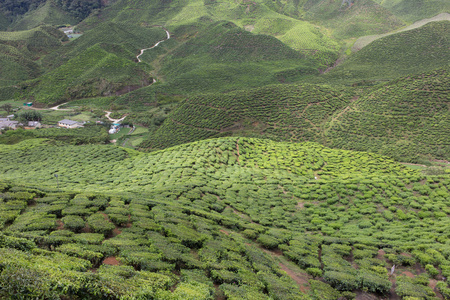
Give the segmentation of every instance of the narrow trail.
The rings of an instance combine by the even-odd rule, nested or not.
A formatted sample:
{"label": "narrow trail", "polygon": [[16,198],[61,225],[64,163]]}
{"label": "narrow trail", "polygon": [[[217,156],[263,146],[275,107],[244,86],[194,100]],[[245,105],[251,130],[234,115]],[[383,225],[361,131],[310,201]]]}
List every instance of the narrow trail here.
{"label": "narrow trail", "polygon": [[60,104],[56,106],[50,108],[48,109],[55,110],[63,110],[67,111],[68,110],[72,110],[70,109],[60,109],[59,107],[68,103],[69,102],[65,102],[65,103]]}
{"label": "narrow trail", "polygon": [[171,36],[170,35],[169,31],[165,28],[161,26],[159,27],[163,28],[166,31],[167,37],[166,39],[159,41],[156,44],[149,48],[141,49],[140,54],[137,56],[136,57],[139,63],[140,62],[141,62],[140,56],[147,50],[148,50],[152,49],[156,47],[161,43],[165,41],[170,39]]}
{"label": "narrow trail", "polygon": [[113,112],[109,111],[104,111],[106,112],[105,117],[110,121],[114,123],[118,123],[122,121],[126,118],[126,115],[119,119],[114,119],[110,117],[110,114]]}
{"label": "narrow trail", "polygon": [[352,52],[356,52],[360,50],[372,42],[380,38],[390,35],[406,31],[415,29],[425,25],[431,22],[437,21],[450,20],[450,14],[448,13],[442,13],[440,14],[439,14],[434,17],[421,20],[416,22],[411,25],[404,28],[387,33],[378,35],[372,35],[360,37],[354,44],[352,48]]}

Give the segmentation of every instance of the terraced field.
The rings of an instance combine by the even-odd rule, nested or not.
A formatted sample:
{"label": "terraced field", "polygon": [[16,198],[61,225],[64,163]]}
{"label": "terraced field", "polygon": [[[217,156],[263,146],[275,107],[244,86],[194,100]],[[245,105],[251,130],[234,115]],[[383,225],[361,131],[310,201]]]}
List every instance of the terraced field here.
{"label": "terraced field", "polygon": [[[148,154],[111,146],[64,146],[57,149],[46,144],[45,140],[31,140],[10,146],[1,146],[0,166],[5,171],[1,187],[0,218],[3,230],[0,236],[2,297],[20,287],[22,296],[109,299],[151,297],[167,299],[329,299],[344,297],[440,297],[447,294],[449,289],[442,276],[448,277],[448,224],[450,181],[447,175],[428,177],[380,155],[331,149],[312,143],[278,143],[267,140],[248,138],[221,138],[192,143]],[[20,275],[27,280],[6,280],[12,274]],[[388,272],[395,263],[393,275]]]}

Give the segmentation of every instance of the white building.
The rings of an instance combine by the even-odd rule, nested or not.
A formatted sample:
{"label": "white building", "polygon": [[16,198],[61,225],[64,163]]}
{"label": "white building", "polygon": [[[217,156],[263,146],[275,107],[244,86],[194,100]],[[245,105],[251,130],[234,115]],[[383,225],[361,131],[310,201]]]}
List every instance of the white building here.
{"label": "white building", "polygon": [[58,126],[66,128],[76,128],[83,127],[83,125],[76,121],[65,119],[58,122]]}

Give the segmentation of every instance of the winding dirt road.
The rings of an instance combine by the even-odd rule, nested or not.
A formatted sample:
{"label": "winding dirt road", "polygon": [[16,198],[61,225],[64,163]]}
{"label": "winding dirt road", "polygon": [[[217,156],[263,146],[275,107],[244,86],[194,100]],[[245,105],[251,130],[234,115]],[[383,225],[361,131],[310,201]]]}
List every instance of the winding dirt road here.
{"label": "winding dirt road", "polygon": [[385,34],[375,35],[371,35],[358,38],[358,39],[354,44],[352,48],[352,52],[356,52],[360,50],[372,42],[380,38],[390,35],[418,28],[427,24],[431,22],[437,21],[450,20],[450,14],[448,13],[442,13],[432,18],[431,18],[418,21],[411,25],[406,27],[399,30],[396,30]]}
{"label": "winding dirt road", "polygon": [[109,111],[105,111],[106,113],[105,117],[110,121],[114,123],[119,123],[125,119],[126,117],[126,115],[119,119],[114,119],[110,117],[110,114],[113,112]]}
{"label": "winding dirt road", "polygon": [[159,27],[163,28],[166,31],[167,37],[166,39],[159,41],[154,45],[153,46],[149,48],[141,49],[140,54],[136,57],[139,63],[140,62],[141,62],[140,56],[147,50],[148,50],[152,49],[156,47],[161,43],[169,39],[170,39],[170,34],[168,30],[161,26]]}

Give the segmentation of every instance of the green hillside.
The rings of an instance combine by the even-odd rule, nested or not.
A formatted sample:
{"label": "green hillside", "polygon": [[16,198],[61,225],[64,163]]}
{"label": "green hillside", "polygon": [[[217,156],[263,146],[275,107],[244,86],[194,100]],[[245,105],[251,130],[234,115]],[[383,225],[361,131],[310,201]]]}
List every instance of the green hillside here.
{"label": "green hillside", "polygon": [[135,62],[108,51],[109,45],[96,44],[70,60],[65,64],[33,81],[29,81],[21,84],[21,97],[27,99],[31,98],[39,103],[50,104],[61,103],[72,99],[81,98],[90,98],[100,96],[109,96],[116,93],[120,93],[123,89],[128,90],[128,87],[139,87],[152,84],[152,77],[148,74],[147,65],[143,64],[136,64]]}
{"label": "green hillside", "polygon": [[11,30],[23,30],[30,29],[42,25],[64,25],[69,24],[74,25],[88,16],[92,12],[99,9],[106,3],[99,0],[85,0],[81,1],[77,0],[2,0],[0,3],[0,16],[4,16],[4,19],[0,21],[0,30],[10,29]]}
{"label": "green hillside", "polygon": [[[395,31],[410,23],[449,10],[448,1],[438,0],[222,0],[0,0],[0,118],[15,113],[14,120],[40,119],[43,128],[0,131],[0,299],[119,300],[450,300],[450,106],[450,21],[440,21],[380,38],[354,53],[349,50],[358,37]],[[72,129],[51,127],[64,118],[86,122],[84,128]],[[110,135],[108,117],[124,118],[122,131]],[[81,34],[69,39],[56,26],[70,24]],[[22,103],[32,101],[35,107],[24,107]],[[66,102],[60,109],[48,108]]]}
{"label": "green hillside", "polygon": [[46,26],[41,26],[30,30],[10,32],[0,32],[0,71],[0,86],[5,86],[14,84],[21,81],[38,77],[42,71],[40,67],[36,62],[39,57],[53,51],[62,45],[62,41],[66,39],[65,35],[54,27]]}
{"label": "green hillside", "polygon": [[384,33],[395,29],[404,25],[403,21],[390,12],[386,9],[371,0],[330,1],[320,0],[311,0],[306,2],[304,8],[306,12],[305,18],[331,29],[335,37],[344,38],[357,37],[367,35]]}
{"label": "green hillside", "polygon": [[80,54],[84,51],[93,46],[100,43],[105,44],[109,44],[112,52],[116,48],[120,53],[128,59],[135,61],[140,49],[150,47],[160,40],[167,38],[164,30],[159,27],[154,27],[150,26],[108,22],[104,22],[93,30],[87,31],[80,37],[65,45],[61,48],[42,59],[42,65],[49,69],[53,69],[62,65],[70,59]]}
{"label": "green hillside", "polygon": [[450,144],[449,109],[448,105],[450,80],[449,68],[446,68],[423,74],[412,76],[391,82],[382,86],[375,88],[337,114],[328,124],[326,134],[329,146],[348,149],[370,151],[394,157],[399,160],[417,161],[419,155],[423,159],[426,155],[439,159],[450,160]]}
{"label": "green hillside", "polygon": [[[53,147],[44,140],[30,140],[14,145],[0,145],[0,167],[4,170],[0,190],[1,250],[0,295],[4,297],[19,289],[22,297],[63,297],[69,299],[139,299],[144,298],[175,299],[331,299],[360,297],[393,299],[413,297],[427,299],[447,295],[449,288],[443,278],[449,275],[448,223],[450,183],[448,175],[428,177],[380,155],[325,148],[315,143],[278,143],[267,140],[247,138],[221,138],[192,143],[148,154],[111,146],[94,145]],[[393,264],[397,265],[393,275],[387,275]],[[4,179],[22,182],[16,185]]]}
{"label": "green hillside", "polygon": [[305,85],[276,85],[256,89],[252,89],[222,94],[209,94],[189,98],[179,104],[177,108],[171,112],[161,127],[138,147],[156,149],[212,137],[227,135],[240,135],[261,136],[278,140],[300,141],[307,140],[320,140],[324,123],[334,112],[346,106],[350,101],[352,94],[344,90],[327,86]]}
{"label": "green hillside", "polygon": [[343,84],[354,84],[380,81],[393,79],[411,74],[432,70],[449,64],[450,58],[450,51],[447,50],[450,46],[450,21],[442,21],[438,22],[431,22],[419,28],[395,34],[378,39],[351,56],[341,64],[322,77],[325,81],[336,81]]}
{"label": "green hillside", "polygon": [[448,68],[445,68],[393,81],[363,92],[346,88],[334,88],[318,85],[276,85],[257,89],[232,92],[225,94],[208,94],[189,98],[180,103],[168,116],[160,128],[138,147],[146,149],[158,149],[207,138],[227,135],[242,136],[257,136],[286,141],[316,141],[337,148],[370,151],[394,157],[399,160],[414,162],[435,158],[448,160],[450,158],[447,138],[449,136],[447,104],[449,79]]}
{"label": "green hillside", "polygon": [[[214,23],[198,32],[196,36],[166,53],[159,63],[160,67],[156,75],[161,75],[165,82],[165,86],[157,88],[167,93],[180,94],[194,93],[209,91],[222,91],[266,85],[277,82],[277,74],[285,72],[290,73],[285,80],[297,80],[303,76],[317,73],[317,64],[310,60],[306,59],[304,55],[288,47],[273,37],[265,35],[257,35],[247,32],[228,22]],[[143,60],[152,63],[151,59],[144,55]],[[158,55],[159,53],[148,52],[148,55]],[[171,47],[170,43],[163,47]]]}
{"label": "green hillside", "polygon": [[414,22],[425,18],[429,18],[442,13],[450,13],[450,3],[445,0],[373,0],[382,6],[389,10],[402,19],[409,22]]}
{"label": "green hillside", "polygon": [[[103,10],[99,16],[92,16],[81,23],[79,28],[91,28],[106,19],[117,23],[126,22],[137,24],[157,24],[166,26],[171,31],[175,31],[181,27],[188,27],[194,30],[199,27],[209,28],[211,22],[226,21],[232,22],[244,29],[256,33],[274,36],[293,49],[300,50],[309,57],[314,57],[322,64],[330,64],[336,59],[340,49],[340,42],[330,38],[325,30],[320,30],[308,22],[287,16],[276,11],[263,1],[249,3],[229,1],[210,3],[198,0],[148,3],[144,1],[126,1],[120,0]],[[182,40],[183,36],[173,37]]]}
{"label": "green hillside", "polygon": [[73,24],[73,25],[77,23],[77,20],[66,11],[62,10],[62,8],[58,7],[55,2],[51,0],[48,0],[35,9],[28,12],[17,19],[13,23],[9,25],[9,29],[17,31],[18,30],[26,30],[34,28],[42,24],[53,25],[57,26],[60,25]]}

